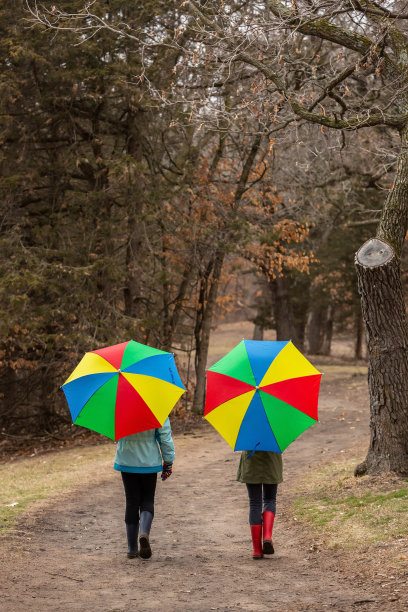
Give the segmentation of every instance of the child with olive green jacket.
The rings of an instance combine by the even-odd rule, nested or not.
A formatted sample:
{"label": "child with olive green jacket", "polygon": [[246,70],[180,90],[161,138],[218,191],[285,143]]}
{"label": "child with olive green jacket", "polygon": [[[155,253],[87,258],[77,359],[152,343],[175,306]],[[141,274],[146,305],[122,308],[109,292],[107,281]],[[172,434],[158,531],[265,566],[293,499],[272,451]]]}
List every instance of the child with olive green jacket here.
{"label": "child with olive green jacket", "polygon": [[253,547],[253,560],[262,559],[264,554],[273,554],[274,550],[272,538],[273,525],[276,512],[276,502],[277,488],[283,479],[282,454],[268,451],[242,451],[237,476],[237,480],[246,484],[249,498],[249,518]]}

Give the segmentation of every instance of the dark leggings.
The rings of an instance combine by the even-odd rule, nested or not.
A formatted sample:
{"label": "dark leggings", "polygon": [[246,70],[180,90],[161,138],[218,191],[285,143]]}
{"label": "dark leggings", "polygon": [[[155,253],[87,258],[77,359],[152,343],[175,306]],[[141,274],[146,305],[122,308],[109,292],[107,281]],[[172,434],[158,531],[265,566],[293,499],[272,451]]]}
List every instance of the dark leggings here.
{"label": "dark leggings", "polygon": [[138,524],[139,520],[140,512],[147,511],[154,515],[154,501],[157,479],[157,473],[139,473],[121,472],[123,482],[125,491],[126,502],[125,521],[128,524]]}
{"label": "dark leggings", "polygon": [[250,484],[246,483],[249,499],[249,525],[258,525],[262,524],[262,511],[270,511],[276,514],[276,506],[277,484]]}

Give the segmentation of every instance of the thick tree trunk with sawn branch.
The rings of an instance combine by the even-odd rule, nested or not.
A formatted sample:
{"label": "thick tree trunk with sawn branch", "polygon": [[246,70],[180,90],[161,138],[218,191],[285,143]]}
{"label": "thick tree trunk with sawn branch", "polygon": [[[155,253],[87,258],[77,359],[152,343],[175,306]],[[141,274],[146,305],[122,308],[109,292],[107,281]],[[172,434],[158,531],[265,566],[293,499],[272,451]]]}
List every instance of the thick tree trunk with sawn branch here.
{"label": "thick tree trunk with sawn branch", "polygon": [[402,474],[408,474],[408,325],[401,281],[399,261],[390,245],[378,239],[371,239],[362,246],[356,255],[356,265],[363,317],[367,328],[369,359],[368,377],[371,409],[370,422],[371,436],[369,449],[365,461],[356,468],[355,475],[388,471],[392,471]]}
{"label": "thick tree trunk with sawn branch", "polygon": [[370,397],[370,422],[371,438],[368,453],[364,462],[356,467],[355,475],[391,471],[402,474],[408,474],[408,322],[401,280],[400,257],[408,226],[408,129],[406,125],[401,132],[401,149],[394,184],[385,202],[376,238],[368,241],[357,252],[355,261],[364,322],[367,330],[369,365],[368,377]]}

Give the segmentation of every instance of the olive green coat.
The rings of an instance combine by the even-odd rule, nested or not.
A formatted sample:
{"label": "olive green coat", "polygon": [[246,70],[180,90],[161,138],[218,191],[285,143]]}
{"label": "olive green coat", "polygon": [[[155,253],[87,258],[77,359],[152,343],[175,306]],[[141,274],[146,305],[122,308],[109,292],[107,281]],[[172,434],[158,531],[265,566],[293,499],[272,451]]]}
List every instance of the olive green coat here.
{"label": "olive green coat", "polygon": [[265,451],[257,451],[250,456],[252,451],[242,451],[237,477],[237,481],[245,483],[256,484],[262,483],[269,484],[280,484],[283,480],[282,454],[280,453]]}

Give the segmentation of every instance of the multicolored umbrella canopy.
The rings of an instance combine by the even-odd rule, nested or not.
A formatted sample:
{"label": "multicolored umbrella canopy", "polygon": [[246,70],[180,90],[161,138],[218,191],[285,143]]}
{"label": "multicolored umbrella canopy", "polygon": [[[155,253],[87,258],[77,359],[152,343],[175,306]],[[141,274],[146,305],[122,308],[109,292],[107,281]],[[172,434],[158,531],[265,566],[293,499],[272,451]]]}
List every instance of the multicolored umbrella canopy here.
{"label": "multicolored umbrella canopy", "polygon": [[126,342],[86,353],[74,371],[62,386],[68,403],[74,424],[82,426],[102,434],[114,440],[145,430],[161,427],[174,406],[184,392],[184,387],[177,370],[173,355],[131,340]]}
{"label": "multicolored umbrella canopy", "polygon": [[207,370],[207,383],[206,400],[204,416],[225,439],[234,450],[260,450],[281,452],[304,431],[318,420],[318,398],[321,374],[299,351],[291,341],[256,341],[244,340],[219,361]]}

